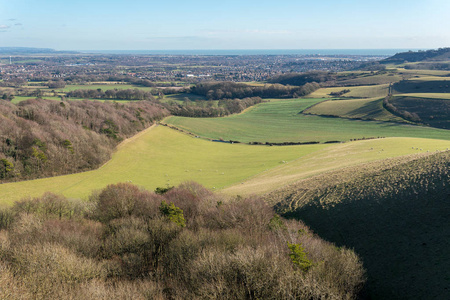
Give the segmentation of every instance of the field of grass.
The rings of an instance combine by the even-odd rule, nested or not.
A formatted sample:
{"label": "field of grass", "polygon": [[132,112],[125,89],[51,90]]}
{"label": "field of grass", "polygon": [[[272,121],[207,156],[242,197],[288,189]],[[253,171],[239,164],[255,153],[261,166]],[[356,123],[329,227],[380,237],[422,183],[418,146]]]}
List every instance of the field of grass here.
{"label": "field of grass", "polygon": [[352,248],[361,256],[368,273],[368,299],[449,299],[450,295],[449,285],[450,243],[449,239],[450,229],[448,194],[450,181],[449,177],[450,151],[425,156],[421,155],[372,163],[322,175],[302,181],[268,195],[268,199],[277,203],[278,211],[286,216],[301,219],[322,237],[337,244]]}
{"label": "field of grass", "polygon": [[450,140],[450,135],[447,130],[395,123],[372,121],[351,120],[338,118],[331,118],[300,114],[303,110],[324,100],[322,99],[293,99],[280,101],[264,103],[255,106],[244,113],[221,118],[200,118],[168,117],[165,122],[200,136],[215,139],[233,140],[243,142],[304,142],[317,141],[321,142],[332,141],[343,141],[368,137],[415,137]]}
{"label": "field of grass", "polygon": [[333,92],[338,92],[349,88],[350,92],[344,94],[343,97],[363,98],[384,97],[388,95],[389,84],[382,84],[380,85],[365,86],[343,87],[337,87],[323,88],[319,89],[308,96],[309,97],[314,98],[331,97],[335,97],[329,94]]}
{"label": "field of grass", "polygon": [[405,94],[396,94],[396,96],[405,96],[419,98],[428,98],[439,99],[443,99],[450,100],[450,93],[409,93]]}
{"label": "field of grass", "polygon": [[448,75],[450,72],[449,71],[439,70],[421,70],[398,68],[397,69],[399,72],[400,73],[412,75],[422,75],[441,76],[448,76]]}
{"label": "field of grass", "polygon": [[397,74],[389,73],[374,75],[369,73],[367,74],[362,74],[355,78],[349,79],[340,80],[338,84],[349,85],[372,85],[387,84],[397,82],[401,80],[403,76]]}
{"label": "field of grass", "polygon": [[437,140],[414,138],[388,138],[381,139],[358,141],[334,145],[308,155],[302,157],[292,162],[287,163],[254,176],[241,183],[230,186],[224,189],[223,192],[229,194],[239,194],[243,195],[254,194],[262,194],[270,192],[291,183],[320,174],[353,166],[376,161],[380,162],[386,159],[407,155],[415,155],[432,153],[437,150],[445,150],[450,148],[450,141]]}
{"label": "field of grass", "polygon": [[417,79],[415,80],[407,80],[396,83],[393,86],[394,92],[395,94],[414,93],[450,93],[450,80],[442,80],[444,79],[436,80],[423,80]]}
{"label": "field of grass", "polygon": [[76,198],[86,198],[93,190],[100,189],[111,183],[131,181],[135,184],[150,190],[168,185],[175,185],[188,180],[194,180],[213,190],[217,190],[235,183],[243,181],[250,177],[272,168],[318,151],[332,145],[308,145],[285,147],[254,146],[211,142],[189,136],[163,126],[159,126],[143,132],[121,144],[111,160],[99,169],[87,172],[69,175],[0,185],[0,203],[9,204],[24,197],[34,197],[49,191]]}
{"label": "field of grass", "polygon": [[305,110],[304,113],[316,115],[337,116],[339,117],[371,120],[386,121],[405,122],[402,118],[396,116],[384,109],[382,103],[383,99],[376,98],[372,99],[360,99],[338,100],[331,100],[320,103]]}
{"label": "field of grass", "polygon": [[395,106],[398,110],[402,111],[406,111],[412,114],[418,115],[423,123],[427,124],[434,127],[441,128],[450,129],[450,102],[446,99],[425,98],[421,98],[405,96],[394,96],[390,101],[391,104]]}

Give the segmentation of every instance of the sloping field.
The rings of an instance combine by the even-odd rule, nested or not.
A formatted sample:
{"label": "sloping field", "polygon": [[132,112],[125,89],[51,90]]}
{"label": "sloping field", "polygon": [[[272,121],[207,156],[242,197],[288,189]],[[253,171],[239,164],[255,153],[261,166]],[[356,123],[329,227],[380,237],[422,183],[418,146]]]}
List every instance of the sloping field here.
{"label": "sloping field", "polygon": [[394,74],[390,73],[380,74],[375,75],[368,73],[370,74],[367,74],[361,75],[356,78],[344,80],[340,80],[338,84],[349,85],[368,85],[383,84],[387,84],[397,82],[401,80],[402,79],[401,75]]}
{"label": "sloping field", "polygon": [[364,86],[344,87],[338,87],[322,88],[317,90],[309,95],[309,96],[313,98],[332,97],[329,93],[335,92],[339,92],[345,89],[349,89],[351,91],[342,95],[345,97],[364,98],[383,97],[387,96],[389,88],[389,84],[381,84],[379,85]]}
{"label": "sloping field", "polygon": [[422,122],[431,126],[439,128],[450,129],[450,101],[445,99],[426,98],[422,98],[403,96],[400,97],[396,96],[389,102],[401,111],[406,111],[410,113],[418,115],[422,121]]}
{"label": "sloping field", "polygon": [[296,160],[256,175],[242,183],[233,185],[226,188],[222,191],[228,194],[261,194],[270,192],[291,183],[320,174],[334,170],[345,168],[369,162],[379,161],[380,162],[386,159],[407,155],[424,155],[433,153],[437,150],[445,150],[450,148],[450,141],[437,140],[413,138],[387,138],[383,139],[357,141],[334,145],[332,146],[302,157]]}
{"label": "sloping field", "polygon": [[304,113],[308,114],[330,116],[334,116],[348,118],[371,120],[386,121],[405,122],[402,118],[396,116],[384,109],[382,103],[383,99],[376,98],[374,99],[362,99],[340,100],[331,100],[320,103],[305,110]]}
{"label": "sloping field", "polygon": [[450,93],[408,93],[406,94],[397,94],[394,96],[406,96],[420,98],[428,98],[441,99],[445,99],[449,100],[450,98]]}
{"label": "sloping field", "polygon": [[7,204],[28,196],[38,196],[47,191],[63,194],[68,197],[81,198],[87,197],[93,190],[100,189],[111,183],[131,181],[135,184],[150,190],[168,185],[175,185],[188,180],[194,180],[212,189],[219,189],[234,183],[240,182],[263,171],[294,160],[330,146],[331,145],[309,145],[285,147],[272,147],[217,143],[194,138],[163,126],[159,126],[142,132],[119,146],[118,150],[109,162],[97,170],[76,174],[0,185],[0,203]]}
{"label": "sloping field", "polygon": [[165,122],[199,136],[214,139],[220,139],[244,142],[306,142],[317,141],[321,142],[332,141],[344,141],[352,139],[359,139],[365,137],[419,137],[450,140],[449,131],[441,129],[394,123],[373,121],[350,120],[338,118],[331,118],[300,114],[303,110],[323,100],[321,99],[294,99],[260,104],[241,114],[220,118],[199,118],[169,117]]}
{"label": "sloping field", "polygon": [[448,196],[450,191],[450,151],[425,156],[421,155],[384,161],[333,172],[304,180],[268,195],[268,198],[275,202],[279,212],[291,217],[301,219],[319,235],[337,244],[352,248],[361,256],[368,271],[368,299],[449,299],[450,266],[450,241],[448,237],[450,233],[450,220],[448,216],[450,205]]}

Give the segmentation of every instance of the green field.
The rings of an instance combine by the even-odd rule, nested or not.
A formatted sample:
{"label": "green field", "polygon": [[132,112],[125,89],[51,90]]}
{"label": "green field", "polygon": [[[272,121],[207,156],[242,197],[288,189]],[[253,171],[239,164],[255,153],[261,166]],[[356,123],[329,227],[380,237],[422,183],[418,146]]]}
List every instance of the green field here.
{"label": "green field", "polygon": [[188,180],[194,180],[214,190],[227,188],[226,193],[241,194],[266,192],[294,181],[334,169],[375,160],[428,151],[442,150],[450,147],[450,142],[425,139],[397,138],[369,140],[340,144],[326,144],[276,147],[218,143],[195,138],[163,126],[159,126],[143,132],[121,144],[111,160],[99,169],[92,171],[69,175],[0,185],[0,203],[9,204],[24,197],[36,197],[49,190],[69,197],[85,199],[94,190],[100,189],[111,183],[130,181],[149,190],[162,186],[175,185]]}
{"label": "green field", "polygon": [[397,82],[401,80],[402,79],[401,75],[394,74],[392,73],[378,74],[374,75],[369,73],[365,74],[362,74],[356,77],[356,78],[340,80],[338,84],[349,85],[372,85],[387,84]]}
{"label": "green field", "polygon": [[242,183],[233,185],[228,187],[223,190],[224,193],[235,195],[260,194],[268,193],[287,185],[309,177],[335,170],[340,170],[345,168],[370,162],[379,161],[395,157],[407,155],[415,155],[421,153],[426,154],[431,153],[437,150],[445,150],[450,148],[450,141],[413,138],[388,138],[381,139],[358,141],[334,145],[315,152],[309,155],[303,156],[295,161],[284,164],[256,175]]}
{"label": "green field", "polygon": [[330,146],[331,145],[312,145],[285,147],[272,147],[217,143],[194,138],[163,126],[158,126],[130,139],[127,143],[122,144],[109,162],[97,170],[64,176],[5,184],[0,184],[0,203],[11,203],[24,197],[40,195],[47,191],[59,193],[69,197],[86,198],[93,190],[100,189],[111,183],[131,181],[136,184],[150,190],[167,185],[175,185],[188,180],[194,180],[214,190],[239,182],[264,171],[299,158]]}
{"label": "green field", "polygon": [[201,118],[169,117],[165,122],[203,137],[214,139],[235,140],[242,142],[302,142],[317,141],[321,142],[332,141],[343,141],[366,137],[414,137],[450,140],[450,133],[446,130],[395,123],[372,121],[351,120],[299,114],[305,109],[324,100],[322,99],[294,99],[264,103],[255,106],[244,113],[222,118]]}
{"label": "green field", "polygon": [[450,98],[450,93],[408,93],[406,94],[397,94],[394,96],[404,96],[420,98],[428,98],[441,99],[445,99],[449,100]]}
{"label": "green field", "polygon": [[325,115],[356,119],[366,119],[384,121],[404,122],[403,119],[392,114],[383,108],[383,99],[376,98],[374,99],[360,99],[338,100],[331,100],[320,103],[305,110],[304,113],[316,115]]}
{"label": "green field", "polygon": [[333,92],[338,92],[349,88],[350,92],[344,94],[343,97],[363,98],[384,97],[388,95],[389,84],[382,84],[380,85],[365,86],[343,87],[339,87],[321,88],[309,95],[310,98],[335,97],[329,94]]}

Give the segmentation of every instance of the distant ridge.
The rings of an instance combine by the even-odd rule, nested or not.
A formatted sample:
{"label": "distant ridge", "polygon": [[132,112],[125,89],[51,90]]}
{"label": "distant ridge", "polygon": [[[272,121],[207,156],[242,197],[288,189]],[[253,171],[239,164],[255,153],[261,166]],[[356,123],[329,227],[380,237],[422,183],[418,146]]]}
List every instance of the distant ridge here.
{"label": "distant ridge", "polygon": [[22,47],[0,47],[0,55],[16,55],[37,54],[64,54],[62,53],[70,54],[74,54],[79,52],[71,51],[59,51],[49,48],[42,48]]}
{"label": "distant ridge", "polygon": [[450,61],[450,48],[440,48],[436,50],[419,51],[416,52],[412,51],[398,53],[393,56],[388,58],[381,61],[381,63],[393,63],[397,64],[399,63],[416,62],[429,61],[427,62]]}

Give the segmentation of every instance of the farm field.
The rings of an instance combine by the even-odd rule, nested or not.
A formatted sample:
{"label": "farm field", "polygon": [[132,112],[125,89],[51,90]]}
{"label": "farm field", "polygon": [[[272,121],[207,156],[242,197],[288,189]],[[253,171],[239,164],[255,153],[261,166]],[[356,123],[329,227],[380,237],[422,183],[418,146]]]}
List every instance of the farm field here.
{"label": "farm field", "polygon": [[124,182],[130,181],[149,190],[168,185],[175,185],[188,180],[194,180],[214,190],[242,181],[267,169],[273,168],[285,162],[289,162],[330,146],[331,145],[309,145],[286,147],[272,147],[217,143],[194,138],[163,126],[159,126],[142,132],[121,145],[111,160],[99,169],[87,172],[69,175],[0,185],[0,202],[9,204],[24,197],[31,197],[38,196],[47,191],[63,194],[68,197],[81,198],[86,198],[93,190],[100,189],[111,183]]}
{"label": "farm field", "polygon": [[[267,191],[293,181],[345,166],[391,157],[429,151],[442,150],[450,147],[450,141],[443,141],[424,139],[395,138],[359,141],[342,144],[327,144],[275,147],[217,143],[194,138],[163,126],[158,126],[143,132],[121,144],[111,160],[99,169],[92,171],[69,175],[0,185],[0,201],[4,204],[9,204],[24,197],[34,197],[49,191],[70,197],[85,199],[94,190],[100,189],[112,183],[129,181],[150,190],[163,186],[176,185],[187,180],[194,180],[214,190],[230,187],[225,193],[246,194]],[[411,147],[422,147],[416,150]]]}
{"label": "farm field", "polygon": [[382,103],[384,99],[375,98],[373,99],[359,99],[337,100],[324,101],[305,110],[304,113],[316,115],[322,115],[335,116],[347,118],[356,118],[383,121],[405,122],[402,118],[396,116],[384,109]]}
{"label": "farm field", "polygon": [[450,93],[408,93],[406,94],[397,94],[394,96],[404,96],[420,98],[428,98],[441,99],[445,99],[449,100],[450,98]]}
{"label": "farm field", "polygon": [[281,142],[307,142],[316,141],[320,142],[335,141],[344,141],[352,139],[359,139],[365,137],[415,137],[450,140],[450,136],[446,130],[412,125],[375,121],[350,120],[338,118],[331,118],[299,114],[305,109],[324,100],[322,99],[293,99],[288,100],[264,103],[257,105],[241,114],[220,118],[205,118],[201,119],[180,117],[170,117],[165,120],[166,123],[206,138],[215,139],[231,140],[243,142]]}
{"label": "farm field", "polygon": [[423,123],[427,124],[434,127],[441,128],[450,129],[450,101],[445,99],[425,98],[421,98],[405,96],[394,96],[390,102],[398,109],[402,111],[406,111],[410,113],[418,115]]}
{"label": "farm field", "polygon": [[387,96],[389,88],[389,84],[379,84],[381,85],[363,86],[344,87],[340,87],[320,88],[312,93],[307,97],[316,98],[324,98],[335,97],[329,94],[335,92],[339,92],[345,89],[349,89],[351,91],[344,94],[343,97],[364,98],[383,97]]}
{"label": "farm field", "polygon": [[277,167],[254,176],[242,183],[233,185],[225,188],[222,192],[233,195],[240,194],[242,195],[267,193],[294,182],[320,174],[349,167],[406,155],[428,154],[440,150],[445,150],[450,148],[450,141],[437,140],[414,138],[387,138],[383,139],[357,141],[334,145],[300,158],[287,164],[283,164]]}
{"label": "farm field", "polygon": [[387,84],[397,82],[401,80],[403,76],[397,74],[389,73],[375,75],[368,73],[366,74],[362,74],[357,77],[357,78],[342,80],[339,81],[339,84],[348,85],[372,85]]}

